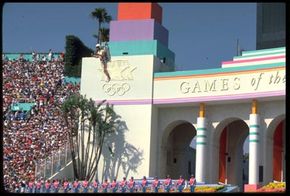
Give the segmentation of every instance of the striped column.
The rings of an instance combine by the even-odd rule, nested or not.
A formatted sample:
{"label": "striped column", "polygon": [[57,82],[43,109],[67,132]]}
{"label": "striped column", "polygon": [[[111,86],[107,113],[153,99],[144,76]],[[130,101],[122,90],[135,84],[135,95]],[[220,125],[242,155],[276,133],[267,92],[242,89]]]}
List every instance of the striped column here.
{"label": "striped column", "polygon": [[256,100],[253,100],[252,107],[252,114],[250,114],[250,124],[249,143],[249,184],[256,184],[256,186],[259,182],[259,141],[260,119],[259,115],[257,113],[257,104]]}
{"label": "striped column", "polygon": [[196,172],[195,170],[196,180],[198,182],[205,182],[206,170],[206,165],[209,163],[206,163],[206,157],[207,137],[207,132],[206,123],[205,112],[205,108],[203,103],[200,104],[200,108],[199,117],[197,118],[197,122],[196,149]]}

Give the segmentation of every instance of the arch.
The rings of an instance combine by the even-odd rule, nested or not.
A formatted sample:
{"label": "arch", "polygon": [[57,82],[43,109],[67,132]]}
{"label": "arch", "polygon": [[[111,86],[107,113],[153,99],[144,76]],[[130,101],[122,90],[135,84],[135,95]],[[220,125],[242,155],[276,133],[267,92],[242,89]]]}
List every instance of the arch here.
{"label": "arch", "polygon": [[218,163],[214,165],[213,171],[217,173],[214,175],[216,178],[216,182],[230,183],[239,185],[242,190],[243,186],[243,180],[244,182],[243,174],[243,170],[240,169],[244,167],[243,145],[246,139],[249,134],[249,127],[246,122],[242,119],[235,117],[230,117],[222,121],[217,125],[213,134],[213,141],[215,148],[213,148],[213,154],[216,158],[212,159]]}
{"label": "arch", "polygon": [[195,149],[190,148],[190,143],[196,134],[196,130],[193,124],[187,121],[182,120],[178,120],[171,123],[167,126],[163,133],[162,138],[162,154],[161,159],[162,159],[160,167],[164,169],[160,172],[161,178],[166,176],[168,174],[173,178],[178,178],[180,174],[187,178],[191,175],[189,174],[194,174],[195,170]]}
{"label": "arch", "polygon": [[275,130],[276,128],[279,124],[280,123],[285,119],[285,114],[280,114],[271,121],[267,129],[267,138],[272,138]]}
{"label": "arch", "polygon": [[268,166],[265,172],[268,172],[266,180],[267,182],[270,181],[276,180],[277,181],[285,181],[285,167],[286,169],[285,164],[286,164],[285,159],[285,131],[286,133],[285,126],[285,114],[281,114],[274,118],[270,123],[267,129],[266,138],[266,153],[268,164]]}

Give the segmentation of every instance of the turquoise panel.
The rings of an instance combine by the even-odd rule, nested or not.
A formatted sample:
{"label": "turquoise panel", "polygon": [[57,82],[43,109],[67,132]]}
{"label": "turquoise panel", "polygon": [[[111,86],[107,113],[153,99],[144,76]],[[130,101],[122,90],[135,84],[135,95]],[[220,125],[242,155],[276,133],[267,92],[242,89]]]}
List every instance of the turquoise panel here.
{"label": "turquoise panel", "polygon": [[147,41],[149,40],[140,40],[136,41],[126,41],[110,42],[108,43],[110,51],[111,56],[135,55],[146,55],[151,54],[156,56],[161,59],[166,58],[165,61],[168,62],[168,65],[174,66],[175,54],[157,40]]}
{"label": "turquoise panel", "polygon": [[65,77],[64,79],[64,83],[79,84],[80,84],[81,80],[81,78],[73,77]]}
{"label": "turquoise panel", "polygon": [[133,55],[145,55],[152,54],[156,56],[157,54],[157,49],[156,51],[157,45],[157,41],[155,40],[150,41],[146,40],[142,41],[143,40],[139,41],[126,41],[110,42],[108,43],[110,51],[111,56]]}
{"label": "turquoise panel", "polygon": [[35,104],[36,103],[16,103],[12,105],[11,106],[11,110],[14,111],[30,111],[31,109]]}
{"label": "turquoise panel", "polygon": [[174,62],[175,54],[157,40],[149,40],[151,41],[145,40],[139,40],[137,41],[126,41],[110,42],[108,43],[109,45],[111,56],[133,55],[141,55],[152,54],[160,58],[161,57],[166,57],[173,60]]}

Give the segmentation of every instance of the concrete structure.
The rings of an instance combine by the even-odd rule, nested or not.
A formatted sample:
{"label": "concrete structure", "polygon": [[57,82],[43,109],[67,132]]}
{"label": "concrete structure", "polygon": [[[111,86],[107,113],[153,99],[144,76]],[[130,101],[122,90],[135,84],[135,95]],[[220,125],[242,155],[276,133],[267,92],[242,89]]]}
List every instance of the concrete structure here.
{"label": "concrete structure", "polygon": [[282,2],[276,3],[277,2],[268,3],[262,2],[264,3],[257,3],[257,23],[256,40],[257,44],[256,45],[256,49],[263,49],[270,48],[281,47],[285,46],[286,42],[286,3],[280,3]]}
{"label": "concrete structure", "polygon": [[[159,72],[170,68],[174,62],[174,54],[161,41],[155,30],[160,27],[154,26],[152,20],[156,20],[151,14],[141,19],[135,15],[131,16],[127,14],[119,21],[112,21],[111,25],[122,26],[124,21],[128,20],[125,26],[137,31],[138,21],[142,24],[148,23],[153,29],[145,39],[144,34],[140,33],[140,41],[136,31],[131,38],[126,34],[122,34],[127,30],[119,29],[120,35],[109,35],[116,40],[110,42],[111,60],[108,64],[108,71],[112,79],[108,83],[99,59],[89,57],[82,60],[81,94],[93,99],[97,103],[104,99],[109,103],[114,104],[114,108],[123,121],[120,125],[118,134],[110,137],[107,143],[117,155],[109,158],[109,152],[104,148],[103,158],[99,166],[99,178],[105,176],[111,178],[116,176],[120,180],[123,176],[139,178],[143,176],[158,176],[163,179],[168,173],[173,178],[178,178],[180,174],[187,178],[193,173],[198,182],[213,183],[220,182],[239,185],[241,191],[244,187],[242,175],[243,155],[243,143],[249,134],[249,184],[245,187],[262,185],[274,180],[285,181],[285,76],[285,47],[253,51],[244,51],[241,56],[234,57],[232,61],[223,62],[221,68],[204,70]],[[190,144],[196,137],[196,147],[191,149]],[[164,57],[171,60],[169,64],[161,62]],[[127,10],[125,4],[120,3],[119,7]],[[130,22],[135,16],[133,27],[129,27]],[[131,10],[138,4],[130,3]],[[160,13],[155,15],[159,16],[158,22],[161,26]],[[155,3],[147,3],[153,9]],[[125,15],[118,12],[118,16]],[[119,33],[117,28],[114,33]]]}

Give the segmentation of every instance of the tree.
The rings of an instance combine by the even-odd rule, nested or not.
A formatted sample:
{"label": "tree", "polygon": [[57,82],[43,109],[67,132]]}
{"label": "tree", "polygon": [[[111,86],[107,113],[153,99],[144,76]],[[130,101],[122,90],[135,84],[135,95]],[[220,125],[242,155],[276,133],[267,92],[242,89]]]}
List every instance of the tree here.
{"label": "tree", "polygon": [[[108,42],[109,40],[109,29],[107,28],[101,28],[99,32],[100,34],[100,42]],[[94,34],[93,36],[98,40],[98,35]]]}
{"label": "tree", "polygon": [[84,96],[77,94],[69,96],[62,105],[62,111],[65,119],[65,123],[69,130],[69,141],[75,178],[82,180],[87,179],[92,180],[97,171],[99,161],[102,153],[104,141],[106,140],[106,136],[116,131],[116,127],[118,122],[119,116],[117,116],[113,109],[113,106],[108,104],[108,103],[104,105],[105,101],[104,100],[95,106],[95,102],[91,99],[89,100]]}
{"label": "tree", "polygon": [[82,59],[84,57],[89,57],[94,51],[86,46],[85,45],[79,38],[73,35],[68,35],[66,36],[66,40],[65,51],[66,49],[65,56],[65,63],[64,72],[65,76],[72,77],[81,77]]}
{"label": "tree", "polygon": [[[91,16],[92,18],[97,20],[98,22],[98,29],[97,33],[98,31],[97,40],[98,40],[97,43],[101,44],[99,43],[103,40],[101,40],[101,34],[102,24],[105,23],[109,23],[112,19],[112,17],[107,13],[106,9],[102,8],[95,8],[95,10],[91,12]],[[105,29],[104,27],[103,29]]]}

